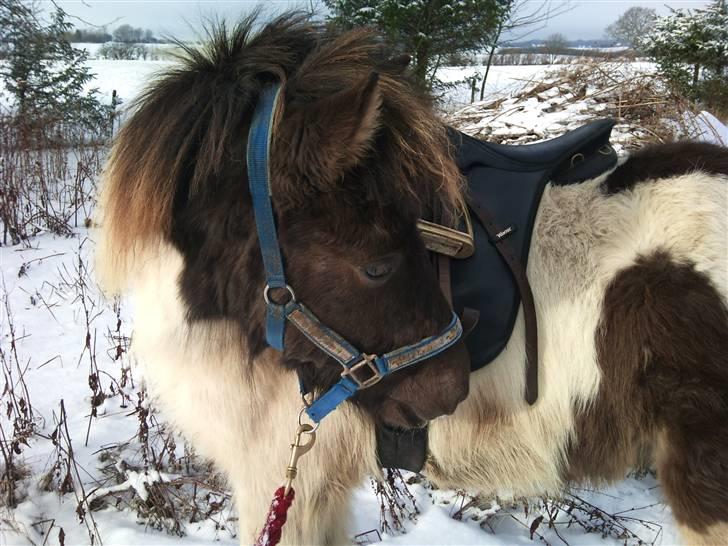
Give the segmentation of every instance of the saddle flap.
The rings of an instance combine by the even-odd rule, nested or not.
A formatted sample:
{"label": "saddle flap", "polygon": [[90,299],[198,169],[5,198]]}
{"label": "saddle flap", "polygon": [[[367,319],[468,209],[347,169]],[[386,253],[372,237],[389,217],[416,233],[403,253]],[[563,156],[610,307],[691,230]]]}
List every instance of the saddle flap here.
{"label": "saddle flap", "polygon": [[[597,121],[553,141],[529,146],[502,146],[480,141],[453,130],[450,137],[458,150],[458,164],[467,180],[469,198],[485,207],[503,235],[524,270],[527,266],[533,228],[544,187],[550,182],[557,185],[578,183],[595,177],[617,165],[617,156],[609,144],[609,137],[614,121],[609,119]],[[478,220],[472,223],[475,252],[471,257],[451,261],[453,308],[459,314],[466,308],[473,308],[481,314],[471,336],[465,339],[471,358],[471,368],[475,370],[485,366],[499,355],[510,338],[521,303],[519,291],[510,269],[498,252],[485,229]]]}

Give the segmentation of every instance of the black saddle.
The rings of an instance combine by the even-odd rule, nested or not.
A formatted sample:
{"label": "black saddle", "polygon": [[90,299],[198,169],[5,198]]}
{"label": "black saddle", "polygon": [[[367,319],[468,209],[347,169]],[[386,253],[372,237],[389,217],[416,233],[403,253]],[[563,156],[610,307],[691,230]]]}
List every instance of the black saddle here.
{"label": "black saddle", "polygon": [[[614,120],[604,119],[586,125],[557,138],[542,143],[520,146],[509,146],[480,141],[455,130],[449,134],[457,150],[457,163],[468,182],[468,198],[474,203],[487,210],[496,225],[497,233],[507,232],[507,243],[525,272],[527,265],[532,232],[545,184],[565,185],[578,183],[595,177],[616,166],[618,156],[608,142]],[[475,213],[473,224],[475,252],[469,259],[451,260],[453,303],[457,313],[468,307],[479,311],[479,320],[466,340],[473,371],[482,368],[498,356],[510,338],[521,301],[521,296],[512,272],[479,217]]]}
{"label": "black saddle", "polygon": [[[616,166],[618,157],[608,142],[614,120],[604,119],[586,125],[558,138],[537,144],[521,146],[508,146],[480,141],[455,130],[450,129],[450,137],[457,150],[457,164],[468,182],[469,213],[472,217],[474,253],[465,259],[449,259],[453,308],[462,316],[480,314],[465,341],[471,357],[471,371],[478,370],[493,361],[505,347],[511,336],[522,299],[526,324],[526,353],[532,361],[527,364],[527,400],[532,403],[537,395],[537,326],[530,287],[525,275],[532,233],[542,194],[547,183],[558,185],[576,184],[595,177]],[[400,431],[378,426],[376,430],[378,456],[381,466],[403,468],[419,473],[424,464],[427,450],[427,429]],[[466,231],[464,222],[459,229]]]}

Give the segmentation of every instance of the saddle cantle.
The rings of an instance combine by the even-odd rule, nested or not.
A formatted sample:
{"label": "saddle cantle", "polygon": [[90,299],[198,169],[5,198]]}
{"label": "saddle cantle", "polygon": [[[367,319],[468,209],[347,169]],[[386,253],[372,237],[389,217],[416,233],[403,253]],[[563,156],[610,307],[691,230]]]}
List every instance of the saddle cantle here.
{"label": "saddle cantle", "polygon": [[[457,163],[468,184],[468,216],[452,234],[452,227],[438,225],[431,221],[420,226],[424,241],[430,250],[456,259],[438,261],[448,263],[446,277],[451,279],[450,294],[455,312],[480,316],[465,340],[471,359],[471,372],[483,368],[499,355],[510,339],[523,297],[526,326],[526,353],[533,357],[527,368],[527,400],[535,402],[535,397],[529,398],[529,374],[536,384],[531,396],[537,395],[537,328],[533,301],[525,274],[532,234],[542,194],[547,183],[558,185],[576,184],[595,177],[615,167],[618,157],[608,141],[615,120],[603,119],[586,125],[557,138],[542,143],[522,146],[508,146],[480,141],[453,129],[449,129],[451,141],[457,150]],[[405,468],[418,473],[425,464],[427,448],[427,428],[410,431],[400,431],[378,426],[376,430],[378,459],[382,467]]]}
{"label": "saddle cantle", "polygon": [[[537,144],[518,146],[508,146],[480,141],[455,130],[450,130],[450,137],[457,150],[457,163],[468,184],[468,199],[488,211],[498,227],[498,233],[505,233],[506,240],[524,270],[527,266],[531,237],[542,194],[546,184],[565,185],[578,183],[595,177],[616,166],[618,157],[608,141],[615,120],[603,119],[591,123],[552,140]],[[465,308],[473,308],[479,312],[479,320],[466,340],[473,371],[482,368],[496,358],[505,347],[513,330],[521,299],[513,274],[494,244],[481,220],[475,215],[472,222],[475,253],[469,258],[451,260],[452,290],[454,310],[459,313]]]}

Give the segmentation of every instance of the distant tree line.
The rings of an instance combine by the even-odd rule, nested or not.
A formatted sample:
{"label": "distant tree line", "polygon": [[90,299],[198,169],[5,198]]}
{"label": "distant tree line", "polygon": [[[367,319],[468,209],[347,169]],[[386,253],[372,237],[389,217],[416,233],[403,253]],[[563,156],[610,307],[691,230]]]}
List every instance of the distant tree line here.
{"label": "distant tree line", "polygon": [[149,48],[148,44],[164,43],[165,41],[156,37],[151,29],[145,29],[125,24],[113,30],[111,34],[107,32],[105,26],[98,29],[80,29],[70,30],[64,34],[64,39],[69,42],[80,43],[99,43],[103,44],[97,53],[99,57],[112,60],[144,60],[156,58],[155,52]]}
{"label": "distant tree line", "polygon": [[69,42],[84,43],[101,43],[114,42],[132,44],[145,44],[164,43],[164,40],[155,37],[152,29],[145,29],[125,24],[114,29],[112,33],[108,33],[105,27],[94,29],[80,29],[70,30],[64,34],[64,38]]}
{"label": "distant tree line", "polygon": [[69,42],[82,43],[103,43],[113,40],[112,35],[102,28],[103,29],[77,29],[64,34],[64,38]]}
{"label": "distant tree line", "polygon": [[153,36],[153,32],[149,29],[136,28],[124,23],[113,31],[113,41],[124,43],[158,43],[162,41]]}
{"label": "distant tree line", "polygon": [[112,60],[156,60],[158,57],[155,51],[146,44],[142,43],[107,42],[100,47],[97,53],[99,57]]}

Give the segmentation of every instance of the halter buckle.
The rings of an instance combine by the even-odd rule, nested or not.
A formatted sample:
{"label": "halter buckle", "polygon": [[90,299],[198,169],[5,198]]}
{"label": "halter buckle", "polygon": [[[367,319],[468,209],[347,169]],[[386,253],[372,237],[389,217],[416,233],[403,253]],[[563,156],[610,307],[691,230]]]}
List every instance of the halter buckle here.
{"label": "halter buckle", "polygon": [[[375,384],[384,377],[377,367],[376,361],[377,355],[363,354],[361,360],[352,366],[347,368],[341,373],[341,377],[348,377],[356,383],[360,389],[367,388]],[[373,374],[368,377],[358,377],[356,373],[361,372],[366,374],[369,373]]]}

